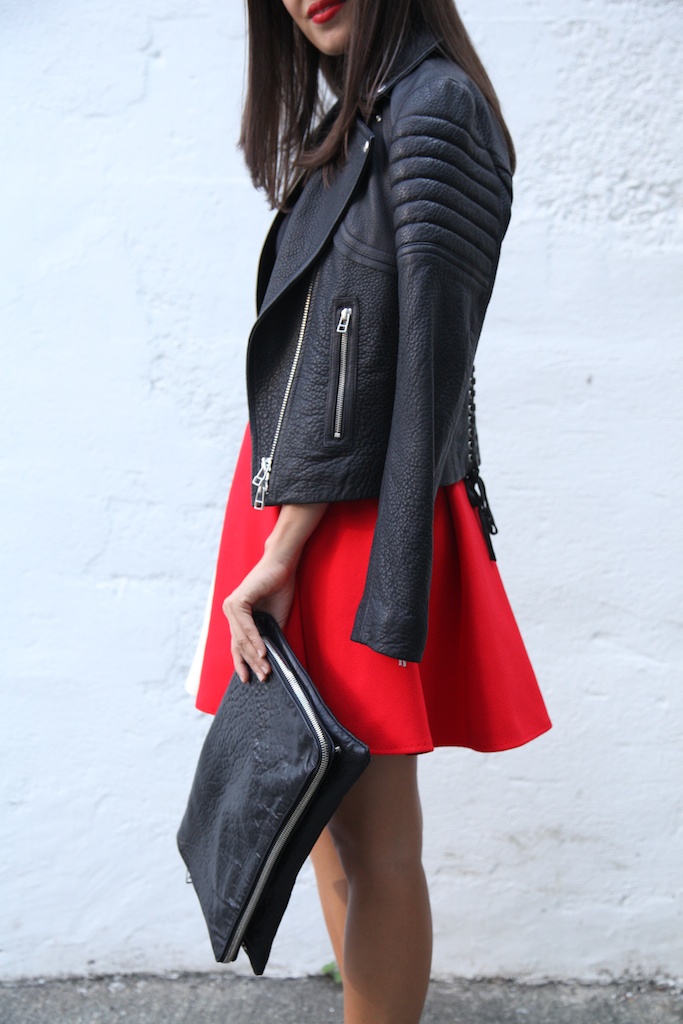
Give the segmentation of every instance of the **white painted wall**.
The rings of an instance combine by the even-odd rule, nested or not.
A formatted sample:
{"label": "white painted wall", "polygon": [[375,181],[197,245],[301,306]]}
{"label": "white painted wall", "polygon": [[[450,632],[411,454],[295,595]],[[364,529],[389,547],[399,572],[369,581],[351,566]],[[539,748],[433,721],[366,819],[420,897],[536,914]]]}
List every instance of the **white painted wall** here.
{"label": "white painted wall", "polygon": [[[175,833],[207,721],[182,690],[212,571],[226,494],[245,417],[242,359],[252,315],[255,263],[270,215],[247,181],[235,146],[242,84],[242,4],[200,0],[4,0],[0,14],[0,245],[2,642],[0,977],[214,967],[202,919],[175,849]],[[682,8],[673,0],[467,0],[461,8],[502,95],[519,150],[515,211],[479,361],[479,404],[486,476],[500,530],[498,558],[555,721],[554,731],[522,750],[493,755],[443,751],[422,760],[427,856],[436,924],[435,972],[442,975],[507,975],[524,979],[683,975],[681,694],[681,303],[681,81]],[[277,942],[270,973],[314,973],[329,957],[309,872],[305,871]]]}

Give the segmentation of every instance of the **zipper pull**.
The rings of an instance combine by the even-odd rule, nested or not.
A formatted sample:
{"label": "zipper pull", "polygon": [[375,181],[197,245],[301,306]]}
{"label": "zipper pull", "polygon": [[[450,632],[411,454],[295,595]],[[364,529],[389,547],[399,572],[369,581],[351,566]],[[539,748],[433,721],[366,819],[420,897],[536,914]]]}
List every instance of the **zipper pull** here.
{"label": "zipper pull", "polygon": [[265,499],[268,489],[272,460],[270,457],[262,457],[260,469],[251,482],[257,489],[254,504],[254,508],[261,511],[265,506]]}
{"label": "zipper pull", "polygon": [[340,312],[340,318],[336,330],[338,333],[343,334],[347,333],[352,312],[352,307],[344,307]]}

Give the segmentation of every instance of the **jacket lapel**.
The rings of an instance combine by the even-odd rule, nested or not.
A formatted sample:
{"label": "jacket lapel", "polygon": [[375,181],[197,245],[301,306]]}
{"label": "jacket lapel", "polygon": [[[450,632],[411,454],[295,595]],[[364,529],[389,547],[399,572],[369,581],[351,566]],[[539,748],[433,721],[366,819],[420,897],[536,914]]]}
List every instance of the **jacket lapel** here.
{"label": "jacket lapel", "polygon": [[278,232],[285,215],[282,211],[278,211],[267,234],[260,256],[257,278],[256,301],[257,314],[261,308],[272,272],[276,256],[276,248]]}
{"label": "jacket lapel", "polygon": [[[257,308],[259,319],[273,304],[306,270],[316,258],[329,239],[344,213],[366,166],[372,146],[373,132],[359,119],[349,142],[348,161],[337,174],[328,188],[323,187],[321,170],[316,171],[303,188],[293,208],[280,252],[276,255],[277,234],[284,215],[281,211],[276,216],[264,244],[259,265],[257,288]],[[422,30],[406,41],[386,80],[377,93],[378,99],[384,99],[398,82],[429,55],[440,48],[438,41],[428,30]],[[336,107],[326,115],[331,122]]]}
{"label": "jacket lapel", "polygon": [[386,79],[377,91],[377,98],[380,99],[390,93],[398,82],[413,70],[429,56],[441,48],[438,40],[427,28],[418,31],[407,39],[397,58],[394,62]]}
{"label": "jacket lapel", "polygon": [[373,133],[363,122],[358,121],[349,141],[349,151],[347,161],[327,187],[323,184],[321,168],[316,170],[303,188],[294,206],[279,253],[275,256],[276,237],[284,214],[278,213],[268,234],[263,250],[259,267],[257,293],[259,320],[284,292],[288,290],[312,264],[327,243],[344,213],[353,195],[367,165],[372,147]]}

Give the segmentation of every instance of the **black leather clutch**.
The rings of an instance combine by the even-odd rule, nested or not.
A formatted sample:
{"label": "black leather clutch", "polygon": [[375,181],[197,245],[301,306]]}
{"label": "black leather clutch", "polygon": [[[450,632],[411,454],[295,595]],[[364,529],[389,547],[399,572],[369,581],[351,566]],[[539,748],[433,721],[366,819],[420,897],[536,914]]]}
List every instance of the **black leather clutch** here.
{"label": "black leather clutch", "polygon": [[178,846],[199,899],[217,962],[232,962],[243,946],[257,975],[262,975],[298,873],[314,844],[342,798],[366,768],[370,758],[369,749],[338,722],[321,699],[307,673],[299,663],[273,617],[258,612],[253,616],[265,642],[272,671],[265,683],[254,678],[244,685],[235,674],[230,682],[201,750],[188,804],[178,832]]}

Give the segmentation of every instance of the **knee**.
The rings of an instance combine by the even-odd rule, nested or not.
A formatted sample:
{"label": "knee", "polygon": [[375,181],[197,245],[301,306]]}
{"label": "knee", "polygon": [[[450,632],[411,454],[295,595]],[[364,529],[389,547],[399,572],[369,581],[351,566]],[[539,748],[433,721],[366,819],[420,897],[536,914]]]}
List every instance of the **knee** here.
{"label": "knee", "polygon": [[330,832],[345,874],[351,885],[361,879],[375,886],[394,880],[409,879],[422,870],[422,850],[421,831],[418,826],[394,830],[389,834],[382,830],[375,832],[354,828],[353,823],[332,821],[330,825]]}

